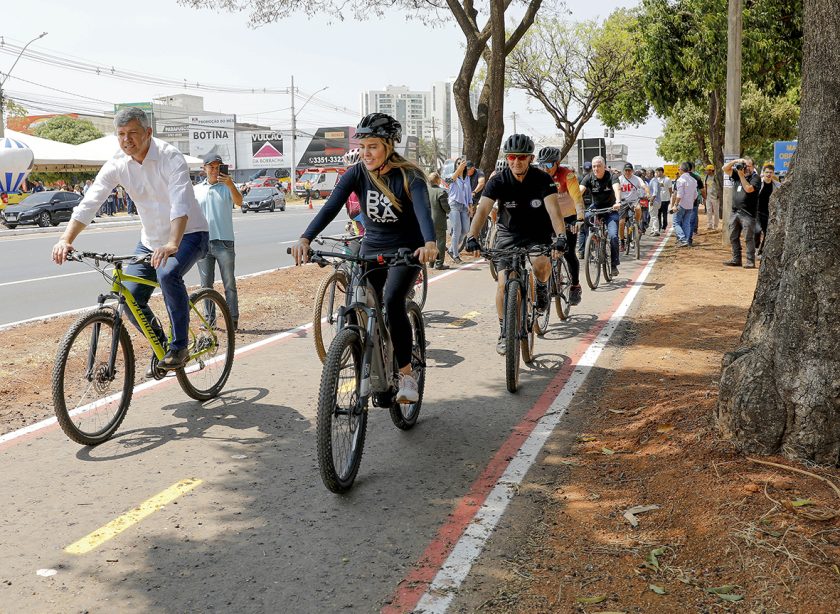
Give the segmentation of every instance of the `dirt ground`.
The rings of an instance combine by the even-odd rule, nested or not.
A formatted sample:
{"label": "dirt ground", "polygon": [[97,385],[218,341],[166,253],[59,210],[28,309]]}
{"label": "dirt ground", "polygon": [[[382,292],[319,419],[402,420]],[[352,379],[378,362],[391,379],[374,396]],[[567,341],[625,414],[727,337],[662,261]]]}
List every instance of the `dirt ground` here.
{"label": "dirt ground", "polygon": [[[730,254],[721,247],[721,232],[702,232],[694,249],[677,249],[671,241],[645,285],[657,291],[645,292],[639,310],[620,336],[612,362],[586,386],[585,406],[576,408],[583,426],[567,454],[548,451],[540,461],[547,479],[521,487],[529,491],[530,516],[500,557],[502,564],[485,573],[497,577],[471,609],[490,612],[672,613],[676,612],[837,613],[840,606],[840,494],[815,476],[824,476],[840,485],[840,473],[836,469],[797,466],[783,458],[765,457],[759,459],[813,472],[814,477],[750,461],[718,437],[713,418],[722,354],[737,347],[757,278],[757,272],[721,266]],[[631,507],[658,505],[658,509],[637,513],[638,526],[634,529],[623,513]]]}
{"label": "dirt ground", "polygon": [[[657,291],[642,293],[642,303],[620,336],[612,363],[586,386],[583,427],[569,455],[546,454],[540,462],[552,472],[549,484],[543,484],[523,539],[512,548],[477,610],[492,612],[715,612],[719,611],[829,613],[840,609],[840,495],[814,476],[825,476],[840,484],[840,473],[835,469],[796,466],[814,477],[750,461],[718,437],[713,420],[721,356],[736,347],[756,283],[757,272],[721,266],[728,253],[720,247],[720,232],[702,232],[694,249],[667,247],[645,285]],[[49,381],[57,347],[74,316],[0,332],[0,432],[7,432],[52,415]],[[285,270],[240,281],[240,346],[308,322],[317,285],[328,272],[312,266]],[[658,509],[638,513],[635,529],[623,515],[625,510],[640,505],[659,505]],[[150,351],[138,348],[138,382]],[[791,467],[795,465],[781,458],[761,458]]]}

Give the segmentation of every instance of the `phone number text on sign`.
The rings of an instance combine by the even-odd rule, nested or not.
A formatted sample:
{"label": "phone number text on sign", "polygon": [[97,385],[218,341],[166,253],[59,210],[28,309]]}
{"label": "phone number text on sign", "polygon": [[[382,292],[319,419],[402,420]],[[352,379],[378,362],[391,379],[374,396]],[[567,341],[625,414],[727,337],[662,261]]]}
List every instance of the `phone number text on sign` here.
{"label": "phone number text on sign", "polygon": [[308,158],[308,164],[319,165],[326,165],[343,164],[343,156],[313,156]]}

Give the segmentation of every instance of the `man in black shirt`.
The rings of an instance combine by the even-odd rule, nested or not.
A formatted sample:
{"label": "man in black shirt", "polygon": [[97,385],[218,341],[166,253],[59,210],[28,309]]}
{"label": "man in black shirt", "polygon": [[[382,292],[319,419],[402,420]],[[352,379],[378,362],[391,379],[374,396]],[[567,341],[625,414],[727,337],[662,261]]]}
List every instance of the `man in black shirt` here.
{"label": "man in black shirt", "polygon": [[756,230],[757,234],[755,240],[757,256],[761,257],[765,243],[769,221],[769,201],[772,194],[781,184],[774,178],[775,168],[773,164],[765,164],[762,170],[760,187],[759,189],[757,211],[757,220],[758,226]]}
{"label": "man in black shirt", "polygon": [[[534,158],[534,144],[531,138],[522,134],[513,134],[507,140],[503,147],[508,167],[496,174],[487,182],[481,197],[467,237],[466,250],[477,254],[480,248],[477,239],[495,202],[499,201],[498,228],[495,245],[497,249],[552,244],[552,233],[564,243],[560,251],[564,251],[566,238],[565,225],[560,209],[558,192],[553,180],[548,174],[530,164]],[[540,256],[533,259],[533,270],[537,280],[537,309],[548,309],[548,289],[546,283],[551,272],[549,257]],[[503,317],[506,270],[511,264],[502,260],[499,265],[496,305],[501,327]],[[505,354],[505,341],[500,331],[497,349],[498,354]]]}
{"label": "man in black shirt", "polygon": [[761,184],[761,178],[755,173],[753,160],[749,158],[742,158],[725,163],[723,167],[723,173],[725,178],[731,177],[735,189],[733,197],[732,210],[729,226],[730,240],[732,251],[732,258],[723,263],[727,266],[742,266],[742,251],[740,239],[742,229],[745,237],[747,256],[744,268],[755,268],[755,231],[759,189]]}
{"label": "man in black shirt", "polygon": [[[602,209],[609,208],[613,209],[605,217],[610,242],[612,275],[616,277],[619,273],[618,266],[620,261],[618,231],[620,202],[621,198],[620,179],[617,175],[615,178],[607,171],[604,157],[597,156],[592,162],[593,171],[583,179],[580,186],[583,194],[590,193],[592,198],[591,209]],[[584,233],[588,232],[588,226],[584,225]],[[588,212],[587,218],[592,215]]]}

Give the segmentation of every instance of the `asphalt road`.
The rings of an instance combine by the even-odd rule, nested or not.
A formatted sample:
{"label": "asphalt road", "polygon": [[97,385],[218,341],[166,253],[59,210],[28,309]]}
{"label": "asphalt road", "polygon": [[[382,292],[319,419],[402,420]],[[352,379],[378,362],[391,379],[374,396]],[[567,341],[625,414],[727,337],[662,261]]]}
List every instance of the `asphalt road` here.
{"label": "asphalt road", "polygon": [[[64,229],[63,224],[52,232],[17,236],[11,235],[0,237],[0,325],[94,305],[99,294],[109,289],[99,274],[80,263],[67,263],[59,268],[50,259],[51,248]],[[286,254],[286,248],[296,240],[317,211],[300,206],[288,206],[286,212],[235,214],[234,221],[237,254],[236,273],[242,275],[273,269],[291,264],[291,257]],[[74,244],[79,250],[124,254],[132,254],[139,239],[140,227],[139,222],[128,226],[110,227],[93,224],[78,237]],[[346,220],[341,213],[326,231],[340,233]],[[195,266],[187,278],[188,284],[197,285],[200,280]]]}
{"label": "asphalt road", "polygon": [[[493,303],[494,285],[484,265],[463,268],[432,282],[426,311],[428,366],[424,403],[417,426],[407,433],[394,428],[386,411],[372,408],[364,456],[355,488],[346,496],[331,495],[320,482],[315,453],[314,424],[321,367],[305,330],[238,354],[230,381],[220,397],[203,405],[186,398],[173,378],[135,394],[127,417],[114,439],[93,449],[72,444],[55,425],[0,444],[0,498],[4,503],[0,526],[3,544],[0,568],[0,609],[9,611],[302,612],[375,611],[390,601],[401,583],[435,542],[443,549],[459,536],[438,535],[457,509],[476,509],[468,494],[486,479],[488,464],[508,461],[515,452],[498,454],[505,442],[533,419],[533,410],[558,392],[558,370],[576,356],[587,333],[605,324],[641,263],[624,263],[620,279],[585,295],[569,322],[559,323],[554,315],[547,335],[535,342],[536,361],[522,372],[520,392],[511,395],[504,387],[504,361],[494,351],[498,326]],[[106,538],[86,552],[74,553],[66,548],[92,533]],[[152,498],[180,485],[188,491],[165,504]],[[284,238],[266,231],[274,243]],[[125,524],[126,513],[139,522]]]}

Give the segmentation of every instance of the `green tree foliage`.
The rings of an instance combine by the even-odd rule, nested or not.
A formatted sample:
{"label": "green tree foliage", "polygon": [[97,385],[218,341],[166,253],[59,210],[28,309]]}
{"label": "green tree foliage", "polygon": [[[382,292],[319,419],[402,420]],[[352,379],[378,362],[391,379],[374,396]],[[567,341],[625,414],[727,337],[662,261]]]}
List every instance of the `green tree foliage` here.
{"label": "green tree foliage", "polygon": [[[772,96],[762,92],[754,83],[746,83],[742,93],[741,132],[741,143],[744,154],[753,157],[758,165],[773,158],[773,141],[795,139],[799,114],[799,89],[795,88],[781,96]],[[663,134],[657,141],[657,153],[665,159],[674,162],[699,159],[707,163],[714,159],[708,138],[709,119],[707,106],[694,101],[682,101],[675,104],[666,118]]]}
{"label": "green tree foliage", "polygon": [[[666,134],[662,140],[666,151],[673,151],[675,146],[669,141],[686,128],[673,125],[668,129],[667,124],[682,123],[697,127],[697,110],[683,105],[691,103],[705,107],[707,118],[707,146],[712,161],[719,167],[723,161],[723,127],[725,93],[728,15],[728,0],[642,0],[638,13],[642,42],[637,49],[637,61],[646,76],[644,89],[654,111],[666,120]],[[788,0],[746,0],[743,18],[743,55],[742,78],[744,84],[751,83],[769,96],[777,97],[796,89],[801,77],[802,43],[802,2]],[[702,153],[700,148],[694,149],[698,140],[696,136],[683,146]],[[687,118],[679,119],[677,109],[691,112]],[[744,139],[744,145],[761,149],[759,145]],[[755,130],[757,134],[767,134],[766,126]]]}
{"label": "green tree foliage", "polygon": [[564,156],[570,150],[584,125],[600,110],[608,125],[617,126],[644,121],[648,114],[648,105],[641,86],[642,76],[634,60],[634,48],[638,42],[634,33],[637,25],[631,15],[621,10],[613,14],[602,27],[595,21],[572,23],[557,17],[540,19],[511,53],[507,62],[508,85],[525,91],[528,95],[541,103],[553,119],[557,128],[565,137],[561,150]]}
{"label": "green tree foliage", "polygon": [[67,116],[57,116],[50,119],[38,126],[33,131],[33,135],[43,138],[70,144],[81,144],[104,136],[89,120],[79,119]]}
{"label": "green tree foliage", "polygon": [[2,100],[5,117],[24,117],[28,115],[27,109],[10,98],[4,97]]}
{"label": "green tree foliage", "polygon": [[431,139],[426,140],[421,137],[418,141],[418,161],[421,167],[429,171],[435,171],[440,169],[446,159],[446,153],[443,149],[443,144],[439,141]]}

